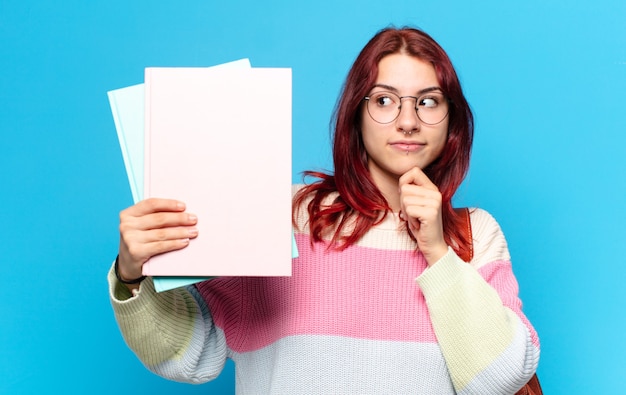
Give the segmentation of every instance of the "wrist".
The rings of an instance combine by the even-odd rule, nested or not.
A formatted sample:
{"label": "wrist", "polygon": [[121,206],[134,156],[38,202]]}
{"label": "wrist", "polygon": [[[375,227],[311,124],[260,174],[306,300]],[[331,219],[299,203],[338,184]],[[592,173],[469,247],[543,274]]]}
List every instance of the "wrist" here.
{"label": "wrist", "polygon": [[141,283],[141,282],[147,277],[143,275],[139,277],[131,279],[128,279],[121,275],[119,265],[119,253],[115,260],[114,269],[115,275],[118,281],[126,285],[136,285]]}
{"label": "wrist", "polygon": [[427,262],[428,267],[432,266],[444,257],[448,252],[448,247],[445,243],[444,245],[438,246],[426,252],[422,251]]}

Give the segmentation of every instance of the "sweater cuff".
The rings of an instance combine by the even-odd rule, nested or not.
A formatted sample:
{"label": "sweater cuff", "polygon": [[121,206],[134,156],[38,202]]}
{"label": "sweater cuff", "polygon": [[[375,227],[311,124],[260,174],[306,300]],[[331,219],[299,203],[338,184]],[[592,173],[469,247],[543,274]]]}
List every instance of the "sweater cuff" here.
{"label": "sweater cuff", "polygon": [[123,284],[116,279],[113,266],[111,266],[107,276],[109,287],[109,296],[112,304],[115,310],[116,314],[128,316],[143,310],[146,306],[150,305],[157,294],[151,277],[148,277],[141,282],[139,287],[136,291],[132,292]]}
{"label": "sweater cuff", "polygon": [[458,282],[464,269],[468,269],[470,265],[466,263],[459,258],[451,247],[448,247],[448,252],[439,260],[433,265],[425,270],[416,280],[427,300],[432,297],[435,297],[443,292],[451,286]]}

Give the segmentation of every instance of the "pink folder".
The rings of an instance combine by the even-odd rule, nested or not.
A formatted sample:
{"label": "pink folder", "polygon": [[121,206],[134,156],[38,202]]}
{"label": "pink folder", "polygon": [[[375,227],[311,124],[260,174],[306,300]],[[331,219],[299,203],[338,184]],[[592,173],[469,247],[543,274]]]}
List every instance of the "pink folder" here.
{"label": "pink folder", "polygon": [[145,142],[144,197],[165,197],[185,201],[188,211],[198,215],[199,235],[187,248],[153,257],[143,268],[144,275],[156,276],[291,276],[292,251],[291,198],[291,70],[275,68],[229,69],[183,68],[147,68],[145,75]]}

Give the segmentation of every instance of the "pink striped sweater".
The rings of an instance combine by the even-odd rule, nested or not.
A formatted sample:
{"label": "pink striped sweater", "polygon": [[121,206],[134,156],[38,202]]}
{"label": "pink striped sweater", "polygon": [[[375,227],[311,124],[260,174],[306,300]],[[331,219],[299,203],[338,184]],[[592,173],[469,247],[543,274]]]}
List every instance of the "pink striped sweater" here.
{"label": "pink striped sweater", "polygon": [[537,367],[539,356],[539,341],[535,331],[523,313],[505,239],[496,221],[485,210],[475,209],[471,215],[474,239],[474,258],[470,264],[465,263],[451,250],[430,269],[405,231],[398,230],[400,223],[397,215],[391,214],[355,245],[340,253],[320,244],[311,248],[304,214],[298,219],[301,231],[295,234],[300,256],[293,260],[293,277],[265,278],[220,278],[162,293],[155,293],[151,279],[145,280],[136,294],[132,295],[109,272],[110,294],[117,321],[127,343],[150,370],[164,377],[179,381],[199,383],[213,379],[219,374],[228,358],[235,362],[237,394],[512,394],[531,378]]}

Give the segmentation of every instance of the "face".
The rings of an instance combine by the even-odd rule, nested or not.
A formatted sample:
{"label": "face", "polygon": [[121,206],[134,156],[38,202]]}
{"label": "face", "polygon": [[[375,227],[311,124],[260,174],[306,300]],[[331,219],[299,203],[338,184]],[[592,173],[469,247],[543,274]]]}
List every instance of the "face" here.
{"label": "face", "polygon": [[[435,125],[424,124],[417,115],[415,98],[403,98],[400,113],[394,121],[384,124],[376,122],[370,115],[367,109],[367,105],[363,106],[361,131],[364,145],[368,155],[368,168],[376,184],[389,181],[396,182],[398,178],[412,168],[416,166],[423,169],[433,162],[441,153],[447,140],[448,116]],[[375,85],[370,92],[369,97],[380,91],[392,92],[401,97],[406,96],[421,97],[425,91],[440,92],[436,74],[434,68],[431,64],[405,54],[394,54],[385,57],[380,61],[378,74]],[[428,99],[416,104],[429,106],[432,101]]]}

